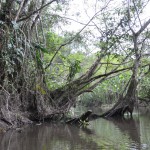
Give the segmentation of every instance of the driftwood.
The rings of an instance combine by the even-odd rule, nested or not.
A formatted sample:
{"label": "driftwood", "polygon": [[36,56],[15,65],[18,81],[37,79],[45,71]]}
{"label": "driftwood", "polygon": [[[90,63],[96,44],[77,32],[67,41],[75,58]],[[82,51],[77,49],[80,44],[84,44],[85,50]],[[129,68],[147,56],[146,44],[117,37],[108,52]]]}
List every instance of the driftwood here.
{"label": "driftwood", "polygon": [[67,121],[65,122],[68,124],[72,124],[81,125],[89,121],[89,116],[93,113],[91,112],[93,111],[89,110],[83,114],[79,117],[74,118]]}

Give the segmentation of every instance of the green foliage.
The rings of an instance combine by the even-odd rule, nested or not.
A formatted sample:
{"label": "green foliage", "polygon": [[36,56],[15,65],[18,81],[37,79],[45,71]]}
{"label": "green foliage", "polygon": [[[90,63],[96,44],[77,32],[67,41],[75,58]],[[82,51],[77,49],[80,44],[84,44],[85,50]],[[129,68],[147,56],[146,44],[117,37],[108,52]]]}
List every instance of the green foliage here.
{"label": "green foliage", "polygon": [[83,105],[88,106],[96,105],[97,106],[98,104],[101,105],[101,103],[106,104],[111,104],[117,101],[119,96],[123,91],[127,83],[130,78],[130,72],[127,72],[123,74],[120,74],[112,78],[106,80],[99,85],[94,89],[92,93],[86,93],[82,95],[81,96],[81,100]]}
{"label": "green foliage", "polygon": [[143,78],[141,79],[139,89],[139,97],[148,98],[150,99],[150,73],[148,74]]}
{"label": "green foliage", "polygon": [[[81,64],[84,58],[85,57],[83,53],[80,52],[68,54],[65,53],[65,48],[63,51],[59,51],[55,59],[49,69],[46,70],[46,82],[49,88],[51,89],[55,89],[63,85],[67,82],[72,80],[77,74],[78,73],[80,73],[81,69]],[[45,53],[44,56],[43,61],[45,67],[46,65],[46,64],[50,62],[53,56],[53,53]]]}
{"label": "green foliage", "polygon": [[[19,45],[20,44],[16,45],[16,41],[18,41],[21,39],[18,37],[14,38],[13,34],[9,33],[8,32],[8,37],[5,37],[3,40],[5,41],[5,45],[3,50],[1,50],[0,57],[1,60],[0,61],[3,61],[5,68],[5,72],[9,78],[9,79],[16,78],[16,76],[18,73],[18,71],[20,71],[22,63],[23,63],[24,51],[23,53],[24,49]],[[20,31],[18,31],[16,30],[16,33]],[[19,34],[21,33],[17,33]]]}
{"label": "green foliage", "polygon": [[77,72],[78,74],[81,70],[80,62],[81,64],[81,62],[77,60],[70,62],[69,70],[68,81],[71,81],[75,76]]}
{"label": "green foliage", "polygon": [[[37,56],[38,64],[43,66],[47,66],[55,54],[55,52],[57,52],[57,54],[50,67],[46,71],[46,82],[50,90],[51,89],[55,89],[63,85],[67,82],[73,80],[77,73],[79,73],[81,70],[81,64],[84,58],[84,54],[80,52],[71,52],[71,48],[67,47],[69,46],[63,47],[62,47],[61,51],[57,51],[60,46],[65,40],[66,37],[59,36],[56,34],[52,32],[48,32],[46,37],[47,41],[46,49],[45,49],[39,45],[36,45],[36,49],[41,50],[36,52]],[[42,59],[42,61],[39,59],[41,51],[44,52],[44,56]]]}
{"label": "green foliage", "polygon": [[79,100],[80,104],[82,104],[84,106],[90,107],[97,106],[101,106],[103,99],[104,98],[100,96],[100,93],[96,93],[96,91],[95,93],[96,89],[94,89],[94,92],[90,93],[85,93],[80,96],[80,102]]}
{"label": "green foliage", "polygon": [[59,36],[53,32],[48,32],[46,36],[46,41],[47,45],[46,46],[50,53],[54,53],[64,41],[62,37],[60,36]]}
{"label": "green foliage", "polygon": [[[0,61],[2,73],[4,75],[3,80],[7,80],[7,78],[11,76],[13,83],[13,79],[22,81],[26,81],[26,83],[20,83],[30,86],[25,88],[30,90],[30,88],[34,81],[39,82],[41,81],[40,76],[45,79],[47,85],[50,90],[53,90],[65,85],[83,75],[94,63],[96,58],[103,53],[103,57],[92,73],[89,79],[98,75],[105,74],[111,71],[133,65],[134,58],[135,55],[133,45],[133,37],[130,25],[132,26],[132,30],[136,32],[142,26],[143,28],[143,20],[139,21],[141,10],[145,7],[144,1],[134,1],[135,5],[131,0],[129,8],[125,2],[124,8],[118,5],[110,11],[108,11],[111,6],[111,4],[106,7],[99,9],[99,5],[95,6],[96,10],[104,10],[100,13],[96,13],[92,18],[90,15],[91,20],[88,24],[84,23],[80,23],[83,25],[82,32],[75,31],[69,32],[69,30],[61,32],[57,27],[61,27],[67,22],[69,26],[69,21],[73,21],[73,19],[67,17],[72,15],[65,16],[64,10],[65,6],[60,3],[44,7],[43,6],[48,2],[40,1],[29,1],[28,3],[24,3],[21,10],[17,11],[21,5],[16,1],[12,2],[13,4],[9,6],[12,1],[9,0],[9,3],[3,2],[5,6],[1,6],[2,12],[0,12],[0,49],[1,47],[0,56]],[[117,75],[106,80],[95,88],[93,93],[84,94],[82,98],[83,102],[89,103],[92,101],[96,102],[111,103],[116,100],[116,93],[121,93],[130,77],[130,72],[126,72]],[[138,40],[139,52],[141,56],[148,51],[149,46],[148,45],[150,35],[148,31],[139,35]],[[149,88],[149,77],[141,78],[141,88],[139,93],[142,97],[150,95]],[[34,83],[35,89],[44,95],[45,92],[40,83]],[[84,88],[86,89],[99,80],[98,78],[96,81],[92,81]],[[147,64],[149,58],[147,58],[140,64]],[[130,60],[129,64],[123,64],[125,58],[126,62]],[[63,17],[59,16],[59,13],[63,13]],[[102,2],[97,1],[97,4],[102,4]],[[93,52],[97,51],[97,57]],[[46,70],[45,71],[46,66],[51,66]],[[75,21],[78,22],[82,17],[77,20]],[[61,29],[65,30],[66,26]],[[56,33],[56,29],[60,31]],[[39,10],[37,14],[36,9]],[[130,13],[128,15],[128,8]],[[20,75],[20,78],[16,77]]]}
{"label": "green foliage", "polygon": [[43,72],[44,70],[43,71],[44,68],[43,60],[41,59],[43,59],[42,54],[49,54],[49,51],[41,45],[36,43],[33,43],[33,51],[37,52],[36,53],[35,57],[36,59],[37,67],[38,69],[42,69]]}
{"label": "green foliage", "polygon": [[42,45],[35,43],[33,43],[34,48],[37,50],[39,50],[44,53],[49,54],[49,53],[48,49],[44,48]]}

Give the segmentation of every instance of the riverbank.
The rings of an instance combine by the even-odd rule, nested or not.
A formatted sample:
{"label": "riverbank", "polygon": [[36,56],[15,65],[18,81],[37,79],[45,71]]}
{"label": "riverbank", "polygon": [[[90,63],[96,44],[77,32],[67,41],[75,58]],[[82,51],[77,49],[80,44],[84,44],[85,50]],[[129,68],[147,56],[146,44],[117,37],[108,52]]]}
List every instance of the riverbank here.
{"label": "riverbank", "polygon": [[150,145],[149,141],[150,137],[149,133],[150,129],[150,125],[149,114],[147,113],[141,115],[141,111],[139,116],[137,113],[132,117],[134,118],[130,118],[115,120],[99,119],[91,121],[88,126],[78,127],[76,125],[72,125],[60,123],[45,123],[34,125],[24,126],[21,131],[17,130],[10,130],[4,134],[0,136],[0,150],[40,150],[68,150],[66,149],[73,150],[94,150],[105,149],[122,150],[122,149],[126,150],[133,149],[137,150],[139,149],[143,150],[150,149]]}
{"label": "riverbank", "polygon": [[7,111],[3,109],[1,109],[1,114],[2,112],[1,116],[2,116],[0,120],[0,133],[3,133],[11,129],[14,129],[23,127],[25,125],[31,124],[34,122],[30,120],[29,117],[29,113],[25,112],[16,111],[12,112],[14,111]]}
{"label": "riverbank", "polygon": [[[37,122],[30,119],[31,118],[31,114],[28,112],[13,112],[2,110],[3,114],[3,119],[0,119],[0,134],[3,133],[7,132],[9,130],[14,129],[18,129],[23,127],[24,126],[31,124],[37,123]],[[94,107],[88,108],[90,107],[84,107],[84,109],[82,108],[81,110],[81,107],[78,111],[82,112],[82,113],[90,109],[95,114],[101,114],[101,113],[106,111],[113,107],[113,104],[109,105],[108,104],[104,104],[102,105],[100,106],[102,107]],[[146,112],[150,112],[150,110],[149,106],[145,107],[145,105],[143,108],[143,105],[139,105],[138,107],[140,111],[144,114]],[[78,113],[74,110],[77,115]],[[73,115],[72,117],[74,117]]]}

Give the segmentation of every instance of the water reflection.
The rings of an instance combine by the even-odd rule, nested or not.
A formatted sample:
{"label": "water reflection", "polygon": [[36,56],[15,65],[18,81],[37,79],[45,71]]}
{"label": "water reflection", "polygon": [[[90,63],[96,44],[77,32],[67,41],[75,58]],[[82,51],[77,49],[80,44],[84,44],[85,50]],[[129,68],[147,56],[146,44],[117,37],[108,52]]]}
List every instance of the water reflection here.
{"label": "water reflection", "polygon": [[129,119],[124,118],[120,118],[118,119],[111,119],[111,120],[118,128],[122,133],[128,134],[130,138],[134,141],[138,143],[140,143],[140,124],[139,120],[136,120],[132,118],[127,118]]}
{"label": "water reflection", "polygon": [[107,120],[101,119],[97,120],[94,124],[93,122],[92,128],[95,128],[95,132],[106,140],[107,138],[107,142],[114,148],[112,149],[123,150],[150,150],[150,143],[149,145],[150,137],[150,126],[148,125],[150,122],[150,121],[149,117],[145,115],[140,115],[142,116],[134,116],[134,119],[123,119],[119,118]]}
{"label": "water reflection", "polygon": [[25,128],[21,133],[16,131],[10,131],[5,134],[0,136],[0,150],[111,150],[140,150],[150,150],[150,143],[149,145],[150,138],[150,128],[149,126],[150,122],[149,117],[145,115],[142,115],[138,117],[134,116],[134,119],[115,119],[111,120],[99,119],[91,121],[90,125],[86,128],[80,128],[75,126],[71,126],[63,124],[50,124],[46,123],[39,126],[35,125]]}
{"label": "water reflection", "polygon": [[0,150],[75,150],[79,149],[86,150],[95,150],[100,148],[97,145],[94,141],[89,141],[88,138],[82,138],[82,134],[90,135],[93,134],[93,131],[89,129],[84,128],[80,128],[73,126],[66,125],[60,124],[43,124],[40,126],[30,126],[32,127],[26,129],[20,133],[16,132],[9,132],[4,135],[1,141],[1,143]]}
{"label": "water reflection", "polygon": [[119,118],[117,119],[113,119],[109,120],[112,121],[117,128],[123,133],[121,134],[128,135],[129,139],[133,142],[130,143],[132,144],[128,146],[134,149],[141,149],[140,131],[140,124],[138,119],[136,120],[132,118]]}

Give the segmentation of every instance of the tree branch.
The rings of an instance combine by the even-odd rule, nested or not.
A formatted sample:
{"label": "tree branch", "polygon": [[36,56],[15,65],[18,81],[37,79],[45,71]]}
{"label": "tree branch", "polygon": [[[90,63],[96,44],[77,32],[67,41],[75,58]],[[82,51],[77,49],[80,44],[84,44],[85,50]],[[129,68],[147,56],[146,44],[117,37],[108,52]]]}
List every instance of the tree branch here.
{"label": "tree branch", "polygon": [[109,75],[123,71],[132,69],[134,67],[128,67],[126,68],[121,69],[117,70],[114,70],[108,73],[103,74],[99,75],[96,76],[91,78],[88,80],[82,82],[81,84],[86,84],[86,83],[94,81],[100,78],[109,76]]}
{"label": "tree branch", "polygon": [[73,41],[74,41],[75,38],[86,28],[89,24],[97,15],[97,14],[101,12],[101,10],[99,11],[95,14],[94,15],[85,25],[75,36],[65,43],[59,46],[59,48],[57,49],[50,62],[45,68],[45,70],[48,69],[48,68],[51,64],[57,54],[61,48],[69,44]]}
{"label": "tree branch", "polygon": [[16,22],[19,16],[21,10],[25,1],[26,0],[22,0],[22,1],[18,10],[15,18],[15,22]]}
{"label": "tree branch", "polygon": [[58,0],[53,0],[51,1],[37,9],[29,14],[28,16],[18,19],[17,22],[23,21],[29,18],[33,15],[47,6],[51,4],[56,1]]}
{"label": "tree branch", "polygon": [[146,28],[150,23],[150,19],[146,21],[143,26],[142,25],[140,29],[136,34],[138,37]]}

